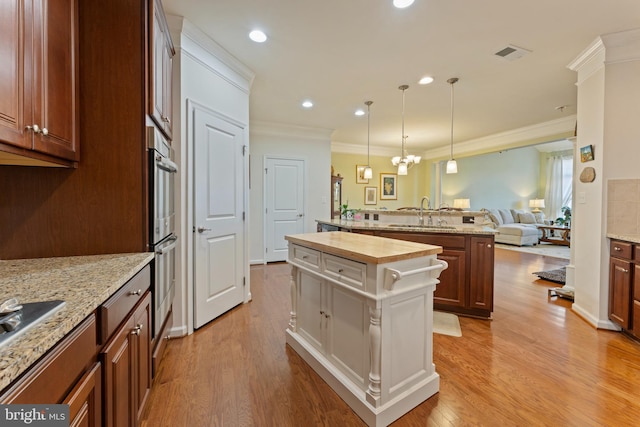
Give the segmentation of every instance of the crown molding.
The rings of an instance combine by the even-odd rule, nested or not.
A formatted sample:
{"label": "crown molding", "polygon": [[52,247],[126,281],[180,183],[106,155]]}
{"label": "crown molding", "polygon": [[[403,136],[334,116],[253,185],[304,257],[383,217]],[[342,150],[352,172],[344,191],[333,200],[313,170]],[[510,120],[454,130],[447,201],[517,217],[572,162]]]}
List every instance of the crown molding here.
{"label": "crown molding", "polygon": [[279,123],[256,121],[250,121],[250,133],[254,135],[265,136],[287,137],[311,140],[319,140],[329,142],[333,130],[331,129],[305,127]]}
{"label": "crown molding", "polygon": [[604,67],[605,57],[605,46],[601,37],[598,37],[566,67],[577,72],[577,80],[576,85],[579,86],[585,81],[589,79],[592,75]]}
{"label": "crown molding", "polygon": [[606,51],[606,64],[634,61],[640,60],[640,28],[636,29],[603,35],[602,38]]}
{"label": "crown molding", "polygon": [[[573,134],[575,128],[577,116],[572,115],[558,119],[495,134],[454,144],[454,151],[457,156],[479,152],[490,152],[514,146],[524,142],[556,137],[559,135],[569,133]],[[450,145],[447,146],[425,151],[423,157],[429,159],[448,158],[450,154]]]}
{"label": "crown molding", "polygon": [[171,15],[167,15],[167,20],[176,48],[188,56],[195,61],[198,62],[222,78],[248,93],[251,86],[255,78],[255,73],[229,52],[185,18],[180,16]]}

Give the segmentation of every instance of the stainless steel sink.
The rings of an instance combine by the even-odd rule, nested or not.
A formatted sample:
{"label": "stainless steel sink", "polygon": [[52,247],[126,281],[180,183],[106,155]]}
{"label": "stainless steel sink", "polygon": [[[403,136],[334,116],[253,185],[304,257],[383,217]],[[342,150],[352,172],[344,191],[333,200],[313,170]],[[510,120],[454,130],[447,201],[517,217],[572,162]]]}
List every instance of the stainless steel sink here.
{"label": "stainless steel sink", "polygon": [[451,230],[455,230],[456,228],[455,226],[439,225],[431,225],[409,224],[389,224],[389,227],[417,228],[418,229],[436,229]]}
{"label": "stainless steel sink", "polygon": [[53,300],[40,302],[24,303],[20,305],[18,310],[0,315],[0,346],[5,345],[13,339],[22,334],[30,328],[44,320],[57,311],[66,303],[61,300]]}

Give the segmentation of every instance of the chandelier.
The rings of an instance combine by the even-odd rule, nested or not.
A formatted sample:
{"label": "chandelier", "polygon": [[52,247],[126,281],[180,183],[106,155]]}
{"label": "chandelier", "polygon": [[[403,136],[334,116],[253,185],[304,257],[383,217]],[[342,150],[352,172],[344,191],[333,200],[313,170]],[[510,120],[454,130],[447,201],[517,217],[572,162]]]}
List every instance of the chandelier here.
{"label": "chandelier", "polygon": [[401,156],[396,156],[391,159],[392,164],[398,168],[397,173],[399,175],[407,175],[408,169],[420,162],[421,156],[409,155],[405,148],[405,142],[407,137],[404,131],[405,102],[405,91],[410,86],[406,85],[402,85],[398,87],[402,92],[402,133],[401,138],[402,147]]}

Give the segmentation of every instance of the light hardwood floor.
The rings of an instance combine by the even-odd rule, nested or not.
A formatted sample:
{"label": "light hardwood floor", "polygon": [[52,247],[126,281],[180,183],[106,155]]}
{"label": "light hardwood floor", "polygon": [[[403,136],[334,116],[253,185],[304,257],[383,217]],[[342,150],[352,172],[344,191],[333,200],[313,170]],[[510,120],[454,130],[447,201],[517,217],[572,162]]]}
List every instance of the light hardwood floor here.
{"label": "light hardwood floor", "polygon": [[[565,260],[496,249],[494,315],[491,321],[460,317],[463,337],[457,338],[434,334],[434,362],[441,377],[440,392],[395,422],[393,426],[634,426],[640,425],[640,344],[619,333],[594,329],[570,310],[570,301],[547,297],[547,289],[556,284],[538,279],[530,273],[567,264]],[[284,342],[289,312],[289,265],[281,263],[251,267],[252,302],[234,309],[187,337],[171,340],[149,399],[143,424],[148,427],[163,426],[361,426],[365,425],[350,409]]]}

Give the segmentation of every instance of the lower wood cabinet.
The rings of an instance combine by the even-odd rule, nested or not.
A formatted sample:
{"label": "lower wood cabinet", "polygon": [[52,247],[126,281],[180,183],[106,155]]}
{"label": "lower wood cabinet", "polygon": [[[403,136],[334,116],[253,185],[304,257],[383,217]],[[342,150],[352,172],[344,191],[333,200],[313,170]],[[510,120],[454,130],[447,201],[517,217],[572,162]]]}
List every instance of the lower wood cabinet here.
{"label": "lower wood cabinet", "polygon": [[102,375],[101,364],[98,362],[86,373],[62,403],[69,405],[70,411],[69,427],[82,426],[100,426],[102,422],[102,393],[101,395]]}
{"label": "lower wood cabinet", "polygon": [[138,426],[144,405],[149,393],[151,385],[150,321],[150,309],[151,295],[148,291],[136,308],[113,335],[100,354],[100,359],[104,366],[104,390],[105,394],[104,419],[106,426]]}
{"label": "lower wood cabinet", "polygon": [[617,240],[611,240],[610,245],[609,276],[609,319],[620,326],[628,333],[640,338],[640,265],[639,261],[640,249],[634,243]]}
{"label": "lower wood cabinet", "polygon": [[434,309],[449,311],[478,317],[489,318],[493,310],[494,272],[494,236],[451,233],[434,233],[414,232],[357,230],[353,228],[352,232],[363,234],[373,234],[378,236],[441,246],[444,251],[437,258],[447,262],[449,266],[442,272],[434,294]]}

